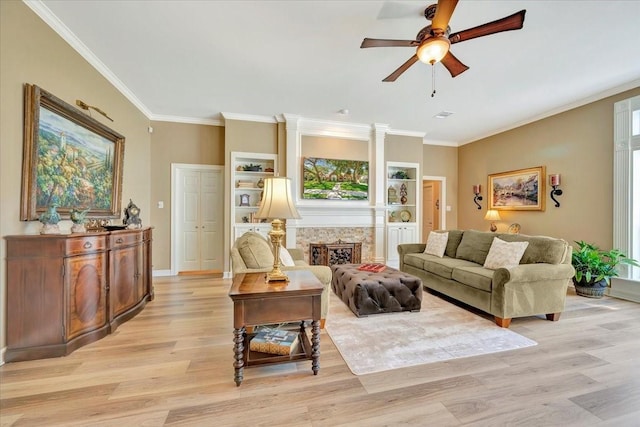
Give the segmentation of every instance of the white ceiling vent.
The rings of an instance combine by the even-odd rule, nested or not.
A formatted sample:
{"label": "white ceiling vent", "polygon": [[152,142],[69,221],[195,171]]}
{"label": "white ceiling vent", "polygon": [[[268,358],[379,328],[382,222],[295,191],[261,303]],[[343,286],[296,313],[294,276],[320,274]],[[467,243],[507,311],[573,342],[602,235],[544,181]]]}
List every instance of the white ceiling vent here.
{"label": "white ceiling vent", "polygon": [[449,111],[443,111],[433,116],[434,118],[443,119],[448,117],[454,114],[453,112]]}

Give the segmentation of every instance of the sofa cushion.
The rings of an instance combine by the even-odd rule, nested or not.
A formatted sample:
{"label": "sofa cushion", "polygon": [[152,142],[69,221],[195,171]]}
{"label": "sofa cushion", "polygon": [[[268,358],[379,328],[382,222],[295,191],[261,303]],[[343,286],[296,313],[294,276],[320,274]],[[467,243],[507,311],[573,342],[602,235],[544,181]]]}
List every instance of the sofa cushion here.
{"label": "sofa cushion", "polygon": [[280,247],[280,257],[281,265],[284,266],[294,266],[296,265],[291,255],[287,249],[283,247]]}
{"label": "sofa cushion", "polygon": [[405,264],[412,266],[419,269],[423,269],[424,267],[424,261],[426,257],[432,256],[433,255],[428,255],[421,252],[422,253],[410,253],[405,255],[403,260]]}
{"label": "sofa cushion", "polygon": [[448,240],[448,232],[431,232],[429,233],[424,253],[427,254],[434,255],[442,258],[445,252]]}
{"label": "sofa cushion", "polygon": [[472,230],[468,230],[463,233],[461,241],[456,252],[456,258],[471,261],[483,266],[493,240],[496,235],[495,233]]}
{"label": "sofa cushion", "polygon": [[483,291],[490,292],[492,291],[492,280],[494,271],[478,266],[469,266],[465,267],[459,267],[454,269],[452,275],[452,279],[463,284]]}
{"label": "sofa cushion", "polygon": [[456,258],[457,249],[462,239],[464,231],[460,230],[448,230],[448,239],[447,246],[445,251],[445,255],[451,258]]}
{"label": "sofa cushion", "polygon": [[240,237],[236,242],[236,245],[241,256],[247,268],[261,268],[272,267],[274,262],[273,252],[269,243],[264,237],[257,233],[251,232],[247,232]]}
{"label": "sofa cushion", "polygon": [[507,268],[511,268],[518,265],[525,251],[529,244],[529,242],[506,242],[495,236],[488,254],[485,260],[484,267],[490,269]]}
{"label": "sofa cushion", "polygon": [[518,242],[527,241],[529,244],[522,257],[520,264],[529,264],[540,263],[559,264],[563,261],[568,249],[568,244],[565,240],[543,236],[534,236],[505,234],[501,234],[500,238],[505,241],[510,242]]}
{"label": "sofa cushion", "polygon": [[452,274],[455,269],[461,267],[468,267],[479,266],[475,263],[460,259],[446,257],[440,258],[430,255],[424,255],[424,265],[423,269],[433,274],[446,279],[452,279]]}

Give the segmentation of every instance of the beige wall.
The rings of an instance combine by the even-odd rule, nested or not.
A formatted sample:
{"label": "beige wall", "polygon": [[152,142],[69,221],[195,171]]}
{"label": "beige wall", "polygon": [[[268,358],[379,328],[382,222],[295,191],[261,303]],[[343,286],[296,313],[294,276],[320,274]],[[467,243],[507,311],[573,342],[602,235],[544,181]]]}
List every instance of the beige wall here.
{"label": "beige wall", "polygon": [[[126,137],[125,147],[122,196],[124,201],[132,198],[141,209],[143,221],[149,223],[150,190],[149,177],[150,136],[148,132],[149,120],[102,76],[23,3],[18,1],[0,1],[0,203],[2,215],[0,219],[0,236],[40,231],[40,225],[37,221],[19,222],[23,133],[23,83],[36,84],[73,106],[77,98],[105,110],[114,120],[113,124],[97,113],[92,116]],[[0,348],[5,348],[5,343],[6,247],[3,241],[0,247],[0,292],[2,303],[0,307]]]}
{"label": "beige wall", "polygon": [[316,157],[341,160],[358,160],[367,161],[369,158],[369,141],[330,137],[324,137],[303,135],[301,138],[301,157]]}
{"label": "beige wall", "polygon": [[[227,119],[225,122],[225,135],[224,139],[225,143],[224,153],[225,163],[230,165],[231,152],[265,153],[268,154],[279,154],[279,173],[283,174],[286,169],[283,170],[285,153],[279,153],[277,149],[285,147],[284,141],[285,129],[280,125],[274,121],[274,123],[252,122],[240,120]],[[229,253],[231,248],[230,242],[231,238],[231,207],[228,203],[225,205],[224,236],[224,271],[230,271]],[[228,166],[225,170],[225,182],[229,183],[231,176]],[[225,200],[229,200],[228,185],[225,185]]]}
{"label": "beige wall", "polygon": [[[557,209],[550,199],[548,187],[545,196],[547,209],[543,212],[501,211],[502,222],[497,223],[499,233],[505,231],[512,222],[522,224],[521,233],[549,235],[563,238],[572,243],[577,240],[590,241],[604,248],[610,248],[612,244],[613,212],[613,103],[640,94],[640,87],[572,110],[463,146],[459,150],[459,175],[460,193],[458,199],[460,210],[458,220],[459,228],[488,230],[489,224],[483,220],[487,205],[487,174],[545,165],[547,174],[561,173],[563,195],[557,198],[561,205]],[[483,210],[477,210],[473,202],[472,186],[479,183],[483,184]]]}
{"label": "beige wall", "polygon": [[[446,229],[454,229],[458,228],[458,212],[459,208],[458,201],[458,147],[452,147],[429,145],[423,145],[423,161],[422,176],[442,176],[446,178],[446,205],[451,207],[450,211],[446,212]],[[441,206],[441,208],[446,210],[446,206]]]}
{"label": "beige wall", "polygon": [[[171,270],[171,264],[171,171],[171,163],[214,165],[224,165],[224,126],[215,126],[152,121],[153,132],[151,138],[151,163],[152,167],[150,173],[151,199],[150,222],[154,227],[153,266],[155,270]],[[164,206],[161,210],[157,205],[159,201],[163,201]]]}

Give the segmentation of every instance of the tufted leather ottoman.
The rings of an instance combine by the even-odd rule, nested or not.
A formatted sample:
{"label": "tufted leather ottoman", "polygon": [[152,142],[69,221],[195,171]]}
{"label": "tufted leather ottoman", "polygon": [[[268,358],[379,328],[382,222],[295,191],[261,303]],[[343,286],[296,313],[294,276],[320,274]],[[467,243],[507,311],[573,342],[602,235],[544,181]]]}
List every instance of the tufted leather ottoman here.
{"label": "tufted leather ottoman", "polygon": [[332,289],[353,312],[358,317],[372,314],[407,311],[419,311],[421,307],[422,293],[422,284],[419,278],[392,268],[388,267],[382,272],[377,273],[358,270],[359,264],[337,264],[332,266]]}

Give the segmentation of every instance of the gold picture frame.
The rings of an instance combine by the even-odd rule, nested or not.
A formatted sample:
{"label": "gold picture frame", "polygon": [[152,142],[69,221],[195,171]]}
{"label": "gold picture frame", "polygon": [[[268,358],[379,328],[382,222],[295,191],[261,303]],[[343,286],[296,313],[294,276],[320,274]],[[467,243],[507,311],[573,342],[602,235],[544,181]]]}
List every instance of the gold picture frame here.
{"label": "gold picture frame", "polygon": [[488,193],[489,205],[488,209],[497,210],[538,211],[545,211],[545,184],[546,178],[544,165],[530,168],[492,174],[488,175]]}
{"label": "gold picture frame", "polygon": [[68,215],[73,208],[90,210],[89,216],[96,218],[116,218],[120,216],[125,137],[36,85],[24,84],[24,136],[20,219],[24,221],[36,220],[49,206],[55,204],[59,213],[63,216]]}

